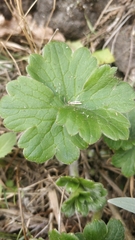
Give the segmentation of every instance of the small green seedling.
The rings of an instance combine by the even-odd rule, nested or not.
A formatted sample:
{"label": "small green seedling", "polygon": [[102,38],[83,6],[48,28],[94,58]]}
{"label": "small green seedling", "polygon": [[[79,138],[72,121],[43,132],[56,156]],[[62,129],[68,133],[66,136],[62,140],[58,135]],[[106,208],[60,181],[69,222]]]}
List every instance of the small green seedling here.
{"label": "small green seedling", "polygon": [[23,76],[19,77],[18,79],[7,84],[7,88],[8,96],[4,96],[0,103],[0,114],[4,119],[5,126],[10,129],[17,132],[24,132],[18,141],[19,147],[24,148],[24,154],[27,159],[41,163],[51,158],[55,155],[57,159],[66,164],[70,164],[79,158],[80,150],[87,148],[89,144],[93,144],[99,140],[102,134],[113,140],[127,140],[129,136],[129,130],[130,124],[124,113],[128,112],[135,107],[134,101],[135,94],[129,83],[121,82],[114,76],[117,68],[112,68],[108,65],[98,67],[96,59],[92,56],[87,48],[81,47],[73,53],[69,47],[64,43],[58,42],[51,42],[44,47],[42,56],[37,54],[32,54],[29,59],[29,63],[27,70],[29,77]]}
{"label": "small green seedling", "polygon": [[106,48],[104,49],[95,51],[92,55],[95,57],[96,57],[97,60],[99,65],[103,64],[107,64],[105,63],[109,64],[115,62],[114,56],[112,55],[109,49],[110,48]]}
{"label": "small green seedling", "polygon": [[135,214],[135,198],[125,197],[121,197],[117,198],[109,199],[108,202],[116,206],[124,209]]}
{"label": "small green seedling", "polygon": [[61,177],[56,181],[57,185],[60,186],[65,187],[66,191],[70,193],[70,197],[64,202],[62,206],[62,210],[66,216],[70,217],[71,216],[78,212],[84,216],[88,216],[89,211],[96,212],[102,210],[106,202],[107,191],[103,188],[102,184],[93,182],[93,181],[77,177],[71,177],[67,176],[65,177]]}
{"label": "small green seedling", "polygon": [[16,137],[15,133],[11,132],[7,133],[6,133],[0,136],[0,158],[4,157],[6,155],[11,152],[12,149],[16,142]]}

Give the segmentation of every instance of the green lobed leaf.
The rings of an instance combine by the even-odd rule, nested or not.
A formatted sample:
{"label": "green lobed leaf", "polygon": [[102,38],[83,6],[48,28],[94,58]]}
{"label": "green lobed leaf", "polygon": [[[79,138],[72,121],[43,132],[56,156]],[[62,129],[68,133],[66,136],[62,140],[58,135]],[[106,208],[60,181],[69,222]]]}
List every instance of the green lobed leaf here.
{"label": "green lobed leaf", "polygon": [[135,150],[135,108],[128,113],[125,115],[127,116],[129,120],[131,125],[130,130],[129,139],[127,140],[121,140],[115,141],[108,138],[104,137],[104,139],[107,144],[111,149],[115,150],[114,156],[112,158],[112,163],[117,167],[118,167],[122,168],[122,172],[125,176],[129,177],[134,175],[135,173],[135,156],[134,158]]}
{"label": "green lobed leaf", "polygon": [[19,141],[19,146],[24,149],[24,155],[30,160],[34,160],[39,162],[37,163],[41,163],[51,158],[52,158],[55,154],[58,159],[66,164],[68,164],[75,160],[77,160],[79,156],[80,152],[78,148],[72,141],[72,140],[71,136],[67,133],[66,129],[65,129],[60,126],[59,127],[54,123],[55,124],[51,126],[51,122],[49,122],[49,120],[44,129],[44,124],[41,124],[39,129],[39,124],[38,127],[29,128],[22,136]]}
{"label": "green lobed leaf", "polygon": [[120,82],[114,76],[116,69],[105,65],[98,68],[96,59],[92,56],[87,48],[80,48],[73,53],[69,47],[64,43],[56,42],[51,42],[44,47],[42,56],[36,54],[32,54],[29,59],[29,63],[27,70],[30,77],[19,77],[18,79],[7,84],[8,96],[3,97],[0,104],[0,114],[4,119],[4,123],[7,128],[19,132],[24,132],[19,141],[19,146],[24,149],[24,153],[27,159],[41,163],[49,159],[55,155],[61,161],[68,164],[78,159],[79,155],[79,148],[84,149],[90,144],[94,143],[100,138],[102,134],[114,140],[123,139],[128,139],[130,125],[128,119],[122,114],[131,110],[134,106],[134,101],[135,93],[128,83]]}
{"label": "green lobed leaf", "polygon": [[112,159],[112,164],[117,167],[120,168],[121,168],[122,173],[127,177],[130,177],[134,175],[135,173],[135,146],[132,147],[132,148],[126,151],[125,151],[121,149],[117,151],[116,152],[113,156]]}
{"label": "green lobed leaf", "polygon": [[121,140],[115,141],[108,138],[104,136],[103,138],[106,144],[107,144],[110,149],[117,150],[121,149],[126,150],[131,149],[133,145],[133,144],[135,141],[131,140],[127,139],[129,140]]}
{"label": "green lobed leaf", "polygon": [[33,126],[38,126],[40,129],[40,125],[44,123],[46,126],[46,123],[55,121],[56,111],[56,106],[60,104],[60,100],[59,103],[55,103],[55,96],[52,91],[43,84],[36,81],[27,77],[19,77],[18,80],[12,81],[7,84],[7,91],[9,95],[10,96],[6,96],[1,100],[0,111],[2,113],[2,117],[5,118],[4,123],[8,128],[14,129],[14,131],[23,131]]}
{"label": "green lobed leaf", "polygon": [[102,220],[98,221],[100,220],[96,220],[91,223],[86,225],[83,231],[84,237],[85,235],[86,240],[97,240],[101,239],[99,240],[104,240],[107,233],[107,227],[105,223]]}
{"label": "green lobed leaf", "polygon": [[125,230],[123,224],[119,221],[121,220],[111,219],[110,219],[107,225],[108,231],[106,236],[104,240],[124,240],[125,238]]}
{"label": "green lobed leaf", "polygon": [[43,57],[36,54],[31,55],[29,61],[29,65],[27,68],[28,72],[32,77],[38,81],[42,82],[50,88],[55,92],[63,96],[65,101],[65,102],[69,101],[73,98],[80,93],[83,88],[84,84],[88,79],[92,72],[96,69],[97,65],[96,59],[90,55],[89,49],[83,48],[79,48],[73,55],[70,48],[64,43],[56,42],[52,42],[46,45],[43,50]]}
{"label": "green lobed leaf", "polygon": [[80,178],[68,176],[61,176],[56,182],[57,185],[63,187],[65,187],[68,192],[74,192],[79,186],[79,180]]}
{"label": "green lobed leaf", "polygon": [[[118,79],[114,77],[115,71],[116,73],[116,68],[112,68],[111,69],[109,65],[103,65],[95,70],[86,83],[84,87],[84,91],[79,97],[80,102],[83,101],[85,108],[90,109],[88,110],[99,109],[103,109],[101,108],[108,109],[113,109],[117,111],[115,112],[121,112],[121,113],[125,112],[129,112],[135,106],[133,101],[135,93],[131,89],[130,85],[124,82],[119,81]],[[126,93],[126,99],[125,96],[125,91]]]}
{"label": "green lobed leaf", "polygon": [[15,133],[10,132],[8,133],[4,133],[4,134],[0,136],[0,158],[4,157],[6,155],[11,152],[12,149],[16,142],[16,137]]}
{"label": "green lobed leaf", "polygon": [[135,146],[135,120],[134,122],[135,116],[135,108],[133,109],[129,112],[126,115],[130,122],[130,131],[128,140],[121,140],[115,141],[106,137],[104,137],[104,140],[110,148],[116,150],[120,149],[127,150],[132,148],[133,146],[134,144]]}
{"label": "green lobed leaf", "polygon": [[84,233],[75,233],[75,236],[77,236],[78,240],[86,240],[86,239],[83,234]]}
{"label": "green lobed leaf", "polygon": [[135,214],[135,198],[125,197],[121,197],[117,198],[109,199],[108,202],[115,205],[116,206],[124,209]]}
{"label": "green lobed leaf", "polygon": [[74,111],[72,107],[65,107],[67,108],[60,109],[60,110],[57,117],[57,123],[61,125],[65,125],[67,130],[70,135],[77,135],[75,134],[79,133],[80,137],[86,142],[91,144],[96,142],[100,137],[101,135],[101,131],[98,123],[94,117],[92,111],[85,111],[84,113],[84,109],[74,109]]}
{"label": "green lobed leaf", "polygon": [[131,111],[126,114],[126,115],[130,122],[131,126],[130,127],[130,131],[129,140],[135,141],[135,109],[134,107]]}

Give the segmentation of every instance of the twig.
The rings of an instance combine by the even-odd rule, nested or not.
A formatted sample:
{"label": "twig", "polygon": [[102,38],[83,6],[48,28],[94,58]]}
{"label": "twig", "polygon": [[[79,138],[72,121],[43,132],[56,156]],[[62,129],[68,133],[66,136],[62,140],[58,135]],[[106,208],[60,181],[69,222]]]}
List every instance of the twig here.
{"label": "twig", "polygon": [[35,0],[31,5],[25,14],[24,17],[26,17],[32,8],[36,3],[38,0]]}
{"label": "twig", "polygon": [[[17,8],[18,14],[20,18],[19,20],[18,16],[17,17],[18,19],[17,20],[19,21],[19,25],[24,34],[25,37],[30,47],[31,51],[31,52],[35,52],[34,48],[35,49],[36,49],[37,51],[36,46],[33,39],[30,29],[29,29],[25,19],[25,16],[23,12],[22,5],[22,0],[21,1],[15,0]],[[20,20],[21,19],[21,22]]]}
{"label": "twig", "polygon": [[50,39],[49,39],[48,43],[50,43],[56,34],[59,30],[58,27],[54,32]]}
{"label": "twig", "polygon": [[76,216],[78,221],[80,232],[82,232],[82,228],[81,224],[80,217],[77,211],[76,212]]}
{"label": "twig", "polygon": [[69,173],[70,171],[69,175],[71,176],[78,177],[79,176],[78,167],[78,160],[75,161],[69,165]]}
{"label": "twig", "polygon": [[[58,228],[59,232],[63,232],[64,231],[65,233],[65,230],[66,232],[65,227],[61,219],[61,207],[64,196],[64,192],[62,190],[62,195],[60,203],[60,205],[58,204],[58,200],[56,192],[56,191],[54,188],[52,189],[48,192],[49,203],[50,201],[50,207],[53,211],[53,213],[57,222],[58,226]],[[53,182],[53,181],[50,175],[48,173],[48,177],[49,181],[51,178],[52,182]]]}
{"label": "twig", "polygon": [[56,4],[56,0],[54,0],[53,3],[53,5],[52,10],[50,14],[47,22],[45,26],[45,28],[47,28],[49,24],[55,10]]}
{"label": "twig", "polygon": [[36,234],[35,238],[39,237],[41,234],[42,233],[48,228],[53,219],[53,213],[50,213],[50,217],[51,216],[48,223],[40,232]]}
{"label": "twig", "polygon": [[102,176],[111,186],[117,193],[119,196],[124,196],[123,192],[122,191],[114,182],[114,181],[111,180],[108,176],[104,174],[104,172],[100,170],[101,171],[99,171]]}
{"label": "twig", "polygon": [[61,222],[61,213],[60,215],[61,211],[62,203],[63,202],[65,190],[63,190],[62,193],[60,203],[60,210],[59,217],[58,221],[59,219],[58,224],[58,231],[60,232],[64,232],[65,231],[65,227],[62,221],[62,225]]}
{"label": "twig", "polygon": [[125,19],[124,21],[123,19],[123,21],[112,34],[108,40],[107,40],[103,46],[104,49],[107,45],[108,45],[111,40],[115,35],[127,21],[132,15],[128,15]]}

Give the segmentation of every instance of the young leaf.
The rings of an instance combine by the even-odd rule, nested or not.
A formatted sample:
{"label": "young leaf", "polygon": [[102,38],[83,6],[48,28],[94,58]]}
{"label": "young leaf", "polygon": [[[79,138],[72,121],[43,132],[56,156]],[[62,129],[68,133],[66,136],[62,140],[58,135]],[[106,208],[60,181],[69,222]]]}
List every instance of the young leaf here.
{"label": "young leaf", "polygon": [[124,197],[121,197],[117,198],[109,199],[108,202],[115,205],[116,206],[124,209],[135,214],[135,198]]}
{"label": "young leaf", "polygon": [[[78,195],[76,192],[75,196],[69,197],[68,200],[65,201],[62,205],[61,211],[65,214],[66,217],[70,217],[74,215],[75,213],[75,209],[76,211],[75,206],[75,201],[78,197]],[[87,216],[86,214],[85,216]],[[84,215],[84,212],[83,213]]]}
{"label": "young leaf", "polygon": [[5,119],[4,122],[7,128],[19,132],[24,132],[19,141],[19,146],[24,149],[24,154],[27,159],[41,163],[51,158],[55,155],[61,161],[68,164],[79,158],[79,148],[84,149],[90,144],[94,143],[100,138],[102,134],[114,140],[124,139],[128,139],[129,131],[128,129],[130,125],[128,119],[122,114],[131,110],[134,106],[135,93],[128,83],[120,82],[114,76],[116,69],[105,65],[98,68],[96,60],[90,53],[88,49],[84,48],[80,48],[73,53],[69,47],[64,43],[56,42],[51,42],[44,47],[42,56],[36,54],[32,54],[29,59],[29,63],[27,70],[30,77],[19,77],[17,80],[9,82],[7,86],[8,96],[3,97],[0,104],[0,115]]}
{"label": "young leaf", "polygon": [[11,152],[13,146],[15,145],[16,141],[16,137],[15,133],[9,132],[10,133],[6,133],[0,136],[0,158],[4,157],[6,155]]}
{"label": "young leaf", "polygon": [[99,65],[102,64],[108,63],[107,64],[115,62],[114,56],[112,54],[109,49],[110,48],[106,48],[101,50],[96,51],[92,54],[95,58],[96,57],[97,60]]}
{"label": "young leaf", "polygon": [[60,177],[56,182],[58,186],[64,186],[66,189],[70,194],[69,199],[64,202],[62,206],[62,210],[66,216],[70,217],[71,216],[77,212],[78,212],[84,216],[87,216],[90,210],[91,211],[95,212],[102,209],[106,203],[106,198],[107,192],[100,183],[95,183],[94,181],[88,180],[81,178],[65,176],[66,177]]}

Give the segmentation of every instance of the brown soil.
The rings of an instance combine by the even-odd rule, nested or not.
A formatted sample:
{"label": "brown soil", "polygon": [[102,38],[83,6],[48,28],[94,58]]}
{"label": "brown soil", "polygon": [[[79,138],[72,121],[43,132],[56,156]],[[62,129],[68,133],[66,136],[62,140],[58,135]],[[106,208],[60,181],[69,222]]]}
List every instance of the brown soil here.
{"label": "brown soil", "polygon": [[[104,47],[109,47],[114,55],[116,60],[114,64],[118,67],[118,74],[127,81],[134,85],[135,77],[135,43],[134,32],[135,0],[121,0],[115,1],[103,0],[95,0],[65,1],[59,0],[55,1],[49,0],[39,0],[30,11],[31,17],[27,17],[27,21],[23,22],[19,15],[16,4],[17,0],[11,6],[12,14],[8,9],[4,0],[1,0],[0,12],[5,18],[1,25],[1,47],[0,60],[1,64],[0,71],[0,98],[6,94],[5,88],[6,83],[16,78],[20,73],[26,75],[25,68],[27,64],[27,55],[33,51],[40,52],[43,45],[50,40],[53,35],[53,31],[59,28],[60,33],[55,35],[56,39],[60,41],[78,39],[93,52]],[[0,232],[11,234],[11,240],[14,234],[24,235],[27,240],[25,234],[29,232],[35,237],[43,237],[43,239],[48,239],[48,231],[54,228],[60,227],[61,231],[65,230],[68,232],[77,232],[82,230],[86,223],[91,221],[92,215],[90,212],[88,217],[74,216],[68,219],[61,213],[60,225],[58,219],[58,214],[61,200],[66,197],[65,193],[55,185],[55,181],[62,175],[68,175],[69,170],[67,166],[59,163],[55,158],[41,165],[27,161],[24,157],[21,151],[16,145],[11,154],[0,160],[0,185],[4,189],[0,193]],[[101,182],[108,191],[108,198],[127,195],[135,197],[134,184],[134,177],[128,179],[122,175],[120,170],[111,165],[111,159],[112,153],[101,139],[98,143],[81,152],[79,162],[79,172],[81,177],[86,177],[97,182]],[[111,217],[119,218],[124,222],[127,228],[126,239],[134,239],[135,235],[134,223],[135,219],[134,215],[123,210],[117,209],[107,204],[103,212],[102,219],[107,223]],[[26,14],[33,1],[23,1],[23,9]],[[32,34],[32,44],[29,43],[30,35],[26,36],[24,30],[28,31],[28,26]],[[3,125],[1,119],[0,132],[2,134],[7,131]],[[19,30],[15,26],[16,22],[23,23]],[[0,239],[7,239],[6,235]],[[91,30],[87,25],[91,24]],[[13,25],[15,30],[11,32]]]}

